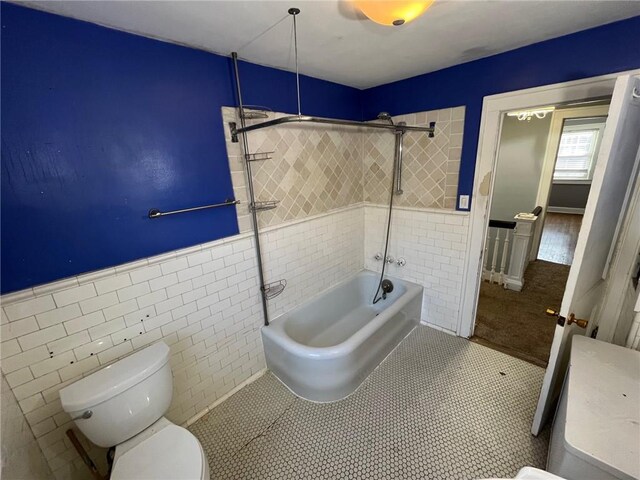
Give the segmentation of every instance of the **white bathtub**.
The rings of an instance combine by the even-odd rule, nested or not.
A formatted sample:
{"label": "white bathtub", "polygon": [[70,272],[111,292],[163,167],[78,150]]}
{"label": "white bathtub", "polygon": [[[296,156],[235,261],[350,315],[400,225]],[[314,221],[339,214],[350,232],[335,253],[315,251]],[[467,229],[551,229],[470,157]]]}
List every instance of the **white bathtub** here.
{"label": "white bathtub", "polygon": [[351,394],[378,365],[419,322],[421,309],[423,286],[390,277],[395,288],[385,299],[372,306],[372,300],[380,274],[365,270],[350,279],[288,313],[274,319],[268,327],[262,327],[262,335],[267,364],[270,370],[297,395],[312,401],[327,402],[339,400]]}

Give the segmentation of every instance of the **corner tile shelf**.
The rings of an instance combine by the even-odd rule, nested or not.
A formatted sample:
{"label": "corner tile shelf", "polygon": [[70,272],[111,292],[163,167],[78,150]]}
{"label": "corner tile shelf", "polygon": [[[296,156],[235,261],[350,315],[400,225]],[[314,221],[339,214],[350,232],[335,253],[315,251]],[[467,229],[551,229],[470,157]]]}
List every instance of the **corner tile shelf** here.
{"label": "corner tile shelf", "polygon": [[272,156],[274,152],[272,151],[270,152],[258,152],[250,154],[246,154],[245,157],[247,162],[260,161],[269,160],[273,158]]}
{"label": "corner tile shelf", "polygon": [[279,200],[270,200],[268,201],[257,201],[250,205],[250,208],[254,210],[255,211],[261,211],[270,210],[275,208],[278,206]]}
{"label": "corner tile shelf", "polygon": [[282,279],[277,281],[266,284],[263,287],[264,294],[267,299],[271,299],[281,294],[284,290],[287,284],[286,280]]}

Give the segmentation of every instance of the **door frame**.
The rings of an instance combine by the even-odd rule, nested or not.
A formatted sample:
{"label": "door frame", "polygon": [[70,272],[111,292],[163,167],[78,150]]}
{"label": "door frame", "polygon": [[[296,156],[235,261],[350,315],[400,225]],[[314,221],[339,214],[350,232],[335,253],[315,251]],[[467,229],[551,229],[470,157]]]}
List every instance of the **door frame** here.
{"label": "door frame", "polygon": [[503,114],[508,111],[528,109],[544,105],[555,105],[568,102],[608,96],[612,94],[616,79],[623,75],[640,75],[640,69],[636,69],[584,79],[509,92],[484,97],[483,102],[472,196],[472,203],[469,218],[469,231],[466,248],[467,254],[464,262],[463,285],[456,333],[460,336],[469,338],[473,335],[481,280],[484,251],[484,244],[488,227],[498,148],[502,126]]}

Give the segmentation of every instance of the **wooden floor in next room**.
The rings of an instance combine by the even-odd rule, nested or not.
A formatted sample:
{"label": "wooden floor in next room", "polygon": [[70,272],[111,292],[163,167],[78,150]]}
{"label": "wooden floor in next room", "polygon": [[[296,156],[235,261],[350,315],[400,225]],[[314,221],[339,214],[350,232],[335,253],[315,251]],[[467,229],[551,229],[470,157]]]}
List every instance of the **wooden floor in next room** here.
{"label": "wooden floor in next room", "polygon": [[561,213],[547,212],[545,219],[540,246],[537,259],[565,265],[571,265],[573,261],[573,256],[583,216],[582,215]]}

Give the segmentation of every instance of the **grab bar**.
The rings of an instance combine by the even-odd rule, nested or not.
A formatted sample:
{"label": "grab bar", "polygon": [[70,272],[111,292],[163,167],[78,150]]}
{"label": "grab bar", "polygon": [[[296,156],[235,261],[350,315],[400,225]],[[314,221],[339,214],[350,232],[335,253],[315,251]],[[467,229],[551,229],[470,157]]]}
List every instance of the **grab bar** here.
{"label": "grab bar", "polygon": [[222,203],[207,205],[202,206],[170,211],[163,212],[158,209],[150,209],[148,213],[148,218],[152,219],[170,215],[195,211],[214,208],[236,205],[240,203],[240,200],[231,199],[227,199]]}

